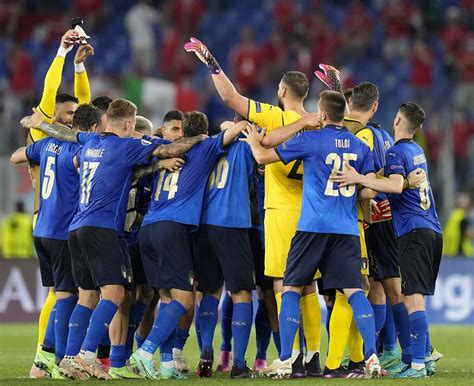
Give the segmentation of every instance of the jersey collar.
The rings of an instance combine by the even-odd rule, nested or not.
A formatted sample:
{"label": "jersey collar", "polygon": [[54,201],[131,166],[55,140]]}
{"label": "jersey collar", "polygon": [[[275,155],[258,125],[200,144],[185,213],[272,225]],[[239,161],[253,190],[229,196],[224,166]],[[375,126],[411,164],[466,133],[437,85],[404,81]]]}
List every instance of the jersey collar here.
{"label": "jersey collar", "polygon": [[395,142],[395,146],[397,144],[406,142],[407,143],[412,143],[415,141],[412,139],[407,138],[403,138]]}
{"label": "jersey collar", "polygon": [[103,137],[110,136],[114,136],[118,137],[118,135],[114,133],[110,132],[103,132],[99,134]]}
{"label": "jersey collar", "polygon": [[345,126],[341,126],[332,124],[327,124],[327,125],[322,128],[324,129],[329,128],[331,129],[344,131],[348,131],[348,130]]}

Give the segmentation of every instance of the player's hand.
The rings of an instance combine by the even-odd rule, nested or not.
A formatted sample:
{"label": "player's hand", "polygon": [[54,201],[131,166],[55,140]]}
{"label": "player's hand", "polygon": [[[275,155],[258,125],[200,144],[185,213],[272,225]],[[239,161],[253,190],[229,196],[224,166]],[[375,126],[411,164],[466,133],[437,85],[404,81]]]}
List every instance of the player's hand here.
{"label": "player's hand", "polygon": [[425,182],[426,178],[426,173],[423,169],[419,168],[415,169],[415,170],[408,174],[407,178],[408,184],[409,189],[416,189],[418,188]]}
{"label": "player's hand", "polygon": [[168,158],[170,159],[165,159],[159,160],[158,164],[160,168],[161,169],[165,169],[170,172],[173,172],[181,169],[185,162],[183,159],[179,158]]}
{"label": "player's hand", "polygon": [[301,117],[301,121],[304,125],[305,128],[314,129],[319,129],[321,120],[320,119],[320,115],[317,113],[306,113]]}
{"label": "player's hand", "polygon": [[319,64],[319,67],[324,71],[315,71],[314,73],[329,89],[343,93],[343,88],[342,83],[340,77],[340,72],[334,67],[330,65],[324,64]]}
{"label": "player's hand", "polygon": [[245,138],[241,138],[238,140],[245,142],[247,142],[251,147],[254,146],[261,146],[261,142],[263,139],[265,135],[265,130],[263,127],[260,132],[257,129],[257,125],[254,124],[250,125],[247,123],[245,127],[242,131],[241,133],[245,136]]}
{"label": "player's hand", "polygon": [[205,45],[197,39],[193,37],[191,37],[189,42],[185,43],[184,48],[187,52],[194,52],[197,57],[208,67],[209,71],[213,74],[219,74],[221,70],[221,67]]}
{"label": "player's hand", "polygon": [[77,64],[84,62],[87,57],[94,55],[94,51],[93,47],[89,44],[85,44],[87,45],[83,45],[79,46],[76,52],[74,60],[74,63]]}
{"label": "player's hand", "polygon": [[31,127],[36,128],[40,126],[44,119],[42,114],[38,112],[34,107],[33,109],[33,113],[31,116],[27,116],[23,117],[20,121],[21,126],[25,128],[29,128]]}
{"label": "player's hand", "polygon": [[74,30],[70,29],[62,36],[61,41],[61,46],[65,49],[72,49],[73,44],[78,44],[80,38],[78,32]]}
{"label": "player's hand", "polygon": [[352,167],[349,163],[345,162],[344,166],[342,171],[332,171],[330,178],[333,182],[339,183],[339,187],[343,187],[345,186],[352,185],[360,183],[360,179],[362,176],[358,173],[356,169]]}

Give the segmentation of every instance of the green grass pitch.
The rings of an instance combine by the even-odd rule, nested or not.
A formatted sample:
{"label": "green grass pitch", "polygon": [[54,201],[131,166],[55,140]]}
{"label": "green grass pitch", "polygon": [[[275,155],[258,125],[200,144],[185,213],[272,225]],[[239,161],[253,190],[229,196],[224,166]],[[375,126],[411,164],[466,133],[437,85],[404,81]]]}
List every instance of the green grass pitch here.
{"label": "green grass pitch", "polygon": [[[362,384],[366,383],[375,384],[432,385],[474,385],[474,325],[467,326],[433,326],[431,329],[433,345],[446,356],[437,363],[438,372],[434,377],[418,380],[330,380],[322,379],[290,380],[274,380],[259,378],[248,380],[230,380],[228,375],[218,375],[209,379],[199,379],[192,375],[186,380],[158,381],[168,383],[180,383],[210,385],[220,385],[230,382],[234,385],[241,385],[250,383],[257,385],[276,383],[280,385],[285,383],[300,384],[312,384],[347,383]],[[36,325],[30,324],[11,324],[9,325],[0,325],[0,385],[48,385],[67,382],[52,380],[48,381],[28,380],[28,373],[33,360],[37,329]],[[199,356],[195,337],[193,333],[185,349],[185,354],[194,368],[197,364]],[[247,353],[247,360],[252,366],[255,350],[255,340],[253,332]],[[120,381],[108,381],[107,384],[123,384],[144,385],[157,381],[133,380],[128,382],[119,380]],[[272,342],[268,354],[269,361],[275,358],[276,353]],[[326,337],[324,334],[322,352],[326,351]],[[219,338],[216,331],[215,347],[218,348]],[[96,380],[90,380],[86,383],[95,382],[105,382]]]}

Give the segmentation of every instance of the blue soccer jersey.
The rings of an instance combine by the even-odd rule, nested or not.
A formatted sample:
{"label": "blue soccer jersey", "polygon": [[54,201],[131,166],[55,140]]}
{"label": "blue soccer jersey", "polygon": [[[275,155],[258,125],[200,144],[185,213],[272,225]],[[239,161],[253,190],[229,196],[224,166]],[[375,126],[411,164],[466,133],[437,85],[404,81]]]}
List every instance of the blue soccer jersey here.
{"label": "blue soccer jersey", "polygon": [[122,237],[124,230],[124,224],[131,181],[135,166],[148,163],[153,152],[158,145],[160,141],[150,141],[133,138],[122,138],[108,132],[93,136],[89,136],[78,156],[80,167],[80,179],[81,183],[80,190],[79,208],[70,226],[70,231],[86,226],[92,226],[113,229]]}
{"label": "blue soccer jersey", "polygon": [[208,183],[208,178],[218,158],[225,153],[223,142],[223,132],[207,139],[191,148],[187,154],[185,163],[181,170],[171,173],[165,170],[161,170],[156,176],[154,181],[152,197],[148,212],[145,217],[142,226],[160,221],[170,221],[190,225],[198,226],[200,221],[202,207],[205,190]]}
{"label": "blue soccer jersey", "polygon": [[405,178],[413,171],[418,168],[422,168],[426,173],[426,181],[421,185],[419,189],[404,189],[401,194],[389,194],[389,199],[391,206],[394,226],[397,237],[404,235],[414,229],[421,228],[428,228],[438,233],[442,233],[441,227],[439,221],[436,211],[432,192],[428,176],[428,170],[425,155],[422,149],[414,140],[403,139],[396,142],[394,146],[387,151],[386,156],[385,176],[389,176],[393,174],[399,174]]}
{"label": "blue soccer jersey", "polygon": [[223,227],[234,228],[250,228],[252,224],[251,219],[250,196],[249,186],[253,177],[255,168],[255,161],[252,155],[250,147],[244,142],[238,141],[229,146],[227,154],[221,157],[216,163],[209,177],[207,189],[204,199],[201,218],[201,223]]}
{"label": "blue soccer jersey", "polygon": [[144,217],[147,213],[151,197],[151,193],[153,185],[154,176],[153,174],[149,174],[133,182],[132,183],[128,201],[127,212],[125,226],[125,232],[124,236],[126,243],[130,246],[138,243],[138,235],[141,225],[137,218],[139,216]]}
{"label": "blue soccer jersey", "polygon": [[62,240],[68,240],[68,231],[69,225],[77,209],[79,193],[79,176],[72,160],[81,147],[77,143],[63,142],[53,138],[45,138],[32,144],[27,147],[26,152],[27,158],[32,162],[40,164],[40,199],[39,212],[33,234],[34,236]]}
{"label": "blue soccer jersey", "polygon": [[[389,134],[378,126],[373,125],[369,123],[367,127],[371,129],[373,133],[374,137],[374,149],[373,153],[374,157],[374,164],[376,172],[377,172],[384,168],[385,164],[385,153],[393,144],[393,140]],[[378,201],[382,201],[387,199],[387,193],[379,192],[374,200]]]}
{"label": "blue soccer jersey", "polygon": [[304,166],[303,197],[301,213],[298,225],[298,231],[334,234],[359,235],[356,206],[358,187],[354,185],[340,188],[330,178],[331,172],[342,170],[344,163],[348,162],[361,174],[374,173],[373,156],[368,146],[348,131],[345,127],[333,125],[327,125],[322,130],[302,132],[276,148],[278,155],[284,164],[297,159],[302,160]]}

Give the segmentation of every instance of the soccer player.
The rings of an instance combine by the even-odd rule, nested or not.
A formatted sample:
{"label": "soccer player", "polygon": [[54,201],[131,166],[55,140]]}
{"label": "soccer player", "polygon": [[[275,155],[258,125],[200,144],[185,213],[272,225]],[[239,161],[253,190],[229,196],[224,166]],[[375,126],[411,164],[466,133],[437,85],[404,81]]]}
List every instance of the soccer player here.
{"label": "soccer player", "polygon": [[274,149],[266,149],[259,143],[263,137],[252,130],[248,135],[247,140],[258,163],[267,164],[281,159],[285,164],[295,159],[302,159],[305,171],[303,202],[297,232],[292,242],[287,262],[283,286],[282,306],[280,314],[280,330],[282,347],[280,357],[265,372],[270,376],[287,376],[291,374],[291,344],[299,327],[300,315],[300,306],[299,301],[303,287],[312,281],[317,270],[321,271],[325,289],[337,289],[343,292],[352,307],[355,321],[364,341],[365,377],[379,377],[382,371],[376,354],[375,339],[375,326],[371,307],[362,289],[360,270],[360,245],[357,221],[356,204],[358,196],[367,199],[375,196],[375,191],[364,189],[359,191],[355,185],[344,189],[338,187],[330,180],[330,176],[350,162],[368,178],[375,178],[373,167],[373,158],[368,147],[342,126],[346,104],[346,100],[341,93],[333,91],[322,91],[317,107],[320,115],[322,129],[318,131],[307,131],[299,134]]}
{"label": "soccer player", "polygon": [[[282,281],[291,240],[295,234],[301,207],[303,170],[300,160],[285,165],[281,162],[272,163],[266,168],[265,179],[265,207],[266,211],[264,228],[265,236],[265,275],[273,278],[278,309],[280,310]],[[217,91],[223,102],[237,113],[266,130],[267,136],[263,142],[264,146],[270,147],[282,142],[288,138],[271,135],[276,128],[293,123],[306,113],[302,104],[308,93],[309,85],[305,75],[297,71],[288,71],[283,75],[278,88],[278,106],[254,101],[239,94],[208,49],[198,39],[192,38],[184,47],[189,52],[194,52],[208,67]],[[298,359],[294,361],[293,377],[319,376],[321,372],[319,358],[321,331],[321,318],[319,302],[315,288],[315,283],[309,283],[305,289],[301,298],[303,324],[307,349],[306,358],[301,354],[300,339],[296,336],[293,356]]]}
{"label": "soccer player", "polygon": [[[37,108],[43,115],[44,119],[48,122],[56,121],[65,124],[71,124],[72,120],[72,116],[77,107],[78,103],[88,103],[90,100],[90,91],[88,79],[84,64],[85,59],[89,56],[93,54],[93,49],[90,45],[80,46],[77,51],[74,59],[75,73],[74,83],[75,97],[65,94],[56,95],[61,82],[62,72],[66,54],[71,51],[78,36],[76,31],[70,29],[62,36],[60,46],[54,59],[45,77],[42,98]],[[38,352],[42,349],[40,344],[43,340],[51,311],[56,301],[54,290],[50,290],[43,306],[39,319],[39,329],[37,351]],[[39,205],[40,195],[38,187],[40,182],[39,167],[31,164],[29,167],[30,175],[34,191],[34,215],[33,224],[35,223]],[[27,146],[45,137],[42,132],[34,128],[30,128],[27,140]],[[30,378],[43,377],[44,373],[34,363],[30,372]],[[40,358],[37,358],[36,362],[41,366]]]}
{"label": "soccer player", "polygon": [[[127,201],[133,170],[136,165],[148,163],[151,156],[166,158],[179,155],[188,150],[195,144],[203,140],[203,136],[193,137],[179,143],[162,145],[162,140],[149,141],[144,139],[129,138],[133,133],[135,124],[136,106],[129,101],[118,99],[111,103],[107,112],[107,127],[104,133],[91,133],[87,135],[69,130],[60,125],[48,125],[43,122],[38,126],[48,134],[74,142],[85,143],[77,157],[80,165],[81,190],[78,210],[71,223],[69,230],[69,245],[72,257],[74,278],[79,288],[79,301],[70,319],[70,325],[74,326],[74,330],[70,330],[64,366],[72,365],[91,376],[104,379],[111,379],[110,375],[102,369],[96,358],[95,352],[111,321],[124,299],[124,287],[129,281],[129,261],[123,247],[123,233]],[[101,300],[97,304],[99,292],[100,287]],[[82,343],[82,348],[79,354],[73,357],[79,350]],[[112,344],[115,338],[111,335]],[[115,339],[123,340],[123,336]]]}
{"label": "soccer player", "polygon": [[218,316],[218,307],[224,282],[226,290],[230,292],[233,308],[231,330],[234,341],[234,361],[231,372],[231,378],[252,378],[254,373],[246,366],[245,356],[252,324],[252,292],[255,288],[253,258],[249,235],[251,224],[250,187],[255,171],[255,163],[250,148],[244,143],[239,141],[231,144],[226,154],[218,159],[210,175],[201,215],[198,243],[198,291],[203,292],[203,296],[199,306],[199,323],[201,330],[202,347],[200,361],[196,372],[199,377],[211,377],[214,354],[212,343]]}
{"label": "soccer player", "polygon": [[[77,301],[77,289],[72,274],[71,258],[67,242],[69,225],[77,209],[79,190],[79,178],[73,159],[79,149],[79,144],[60,141],[53,138],[44,138],[33,143],[27,147],[20,148],[12,156],[12,163],[29,162],[39,164],[40,168],[39,191],[41,192],[38,216],[33,234],[35,246],[38,255],[43,286],[54,288],[56,295],[56,304],[51,314],[41,350],[37,354],[37,359],[35,363],[38,372],[44,372],[44,377],[61,378],[57,364],[64,358],[68,333],[68,322]],[[87,131],[93,130],[100,122],[100,117],[96,108],[89,104],[83,104],[76,111],[73,118],[72,125],[76,130]]]}
{"label": "soccer player", "polygon": [[[401,373],[393,375],[397,378],[419,378],[427,376],[427,368],[432,365],[428,323],[424,301],[424,295],[433,295],[442,253],[442,233],[436,210],[429,180],[426,159],[422,148],[412,140],[416,132],[421,129],[425,116],[423,109],[415,103],[409,102],[401,105],[394,120],[395,145],[386,152],[385,158],[386,164],[384,171],[387,179],[370,181],[349,166],[345,172],[333,178],[343,186],[351,186],[351,184],[359,184],[389,194],[394,226],[399,248],[401,283],[404,302],[409,315],[410,338],[412,354],[411,366]],[[402,190],[405,177],[418,168],[422,168],[426,174],[426,178],[419,189]]]}
{"label": "soccer player", "polygon": [[[130,363],[140,374],[150,379],[159,378],[152,359],[154,352],[160,347],[161,361],[160,365],[161,377],[168,378],[180,378],[184,376],[174,368],[172,353],[176,328],[183,315],[194,306],[194,284],[193,241],[191,232],[198,227],[201,215],[201,209],[208,177],[217,159],[226,152],[226,148],[241,132],[244,122],[202,142],[187,153],[185,166],[171,174],[164,169],[155,178],[152,200],[147,214],[144,219],[140,235],[140,244],[148,285],[153,288],[160,288],[160,311],[151,332],[144,343],[130,358]],[[182,125],[185,138],[196,135],[204,135],[208,129],[208,121],[206,116],[199,112],[184,113]],[[168,304],[163,299],[172,299]]]}

